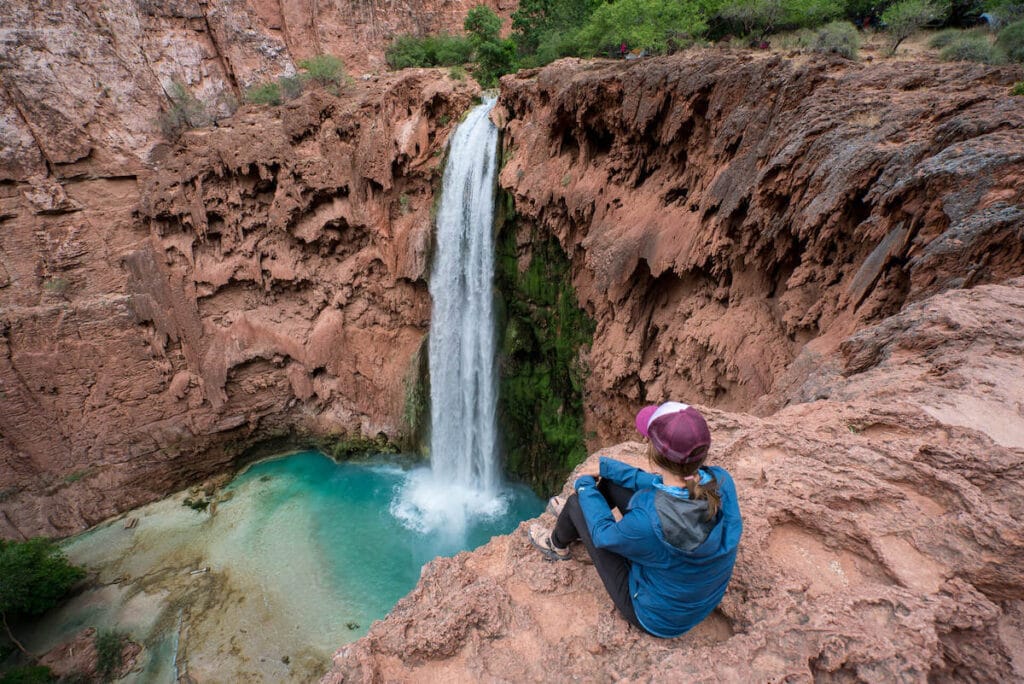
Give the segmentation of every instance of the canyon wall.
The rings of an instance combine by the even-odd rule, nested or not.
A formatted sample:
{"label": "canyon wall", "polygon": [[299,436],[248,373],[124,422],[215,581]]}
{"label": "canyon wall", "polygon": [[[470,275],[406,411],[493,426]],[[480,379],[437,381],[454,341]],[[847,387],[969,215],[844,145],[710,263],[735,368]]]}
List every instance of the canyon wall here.
{"label": "canyon wall", "polygon": [[338,97],[315,88],[280,108],[244,107],[230,117],[218,113],[216,126],[187,132],[173,145],[158,135],[156,118],[168,104],[161,75],[195,67],[212,89],[193,88],[215,115],[217,86],[288,70],[282,52],[234,43],[250,60],[226,59],[211,46],[210,27],[194,16],[167,34],[114,21],[110,8],[74,4],[33,11],[7,3],[0,11],[22,25],[4,30],[0,192],[0,534],[12,538],[73,533],[112,515],[229,469],[248,448],[272,438],[409,438],[405,404],[430,319],[425,276],[430,249],[431,209],[448,134],[477,93],[473,82],[451,81],[434,70],[415,70],[344,84]]}
{"label": "canyon wall", "polygon": [[619,616],[581,548],[570,563],[548,562],[524,536],[528,524],[480,549],[428,564],[416,589],[360,641],[340,649],[324,682],[475,680],[480,681],[1016,681],[1024,679],[1024,549],[1020,526],[1024,479],[1024,115],[1008,88],[1021,71],[915,62],[861,65],[843,61],[708,51],[629,64],[562,61],[541,70],[503,78],[499,117],[506,126],[502,185],[515,197],[521,262],[528,263],[538,236],[554,235],[571,258],[573,285],[597,326],[589,356],[586,416],[601,448],[577,470],[593,472],[601,455],[648,467],[644,445],[634,440],[633,414],[642,404],[672,399],[702,403],[712,429],[711,461],[730,470],[736,481],[745,528],[731,585],[718,609],[687,635],[666,641],[643,634]]}
{"label": "canyon wall", "polygon": [[674,398],[766,414],[788,402],[788,394],[849,333],[943,289],[1001,281],[1024,272],[1024,114],[1008,90],[1020,69],[910,62],[863,65],[840,59],[788,59],[775,55],[710,50],[651,62],[585,64],[571,60],[503,79],[500,116],[507,120],[502,185],[512,194],[524,237],[536,229],[556,235],[573,264],[574,284],[584,309],[597,321],[586,395],[588,423],[599,444],[626,437],[636,405]]}

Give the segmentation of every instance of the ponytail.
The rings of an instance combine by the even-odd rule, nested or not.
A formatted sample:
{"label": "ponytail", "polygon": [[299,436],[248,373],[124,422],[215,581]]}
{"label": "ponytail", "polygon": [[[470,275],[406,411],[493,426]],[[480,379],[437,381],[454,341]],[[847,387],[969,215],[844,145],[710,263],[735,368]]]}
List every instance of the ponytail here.
{"label": "ponytail", "polygon": [[[648,453],[649,460],[662,469],[682,478],[691,500],[706,500],[708,505],[706,520],[713,520],[717,515],[721,507],[721,496],[719,491],[717,479],[712,475],[712,481],[706,485],[700,484],[700,476],[699,469],[706,459],[707,453],[707,446],[698,448],[704,451],[697,459],[689,463],[683,464],[676,463],[667,459],[650,442]],[[699,454],[691,454],[692,457]]]}

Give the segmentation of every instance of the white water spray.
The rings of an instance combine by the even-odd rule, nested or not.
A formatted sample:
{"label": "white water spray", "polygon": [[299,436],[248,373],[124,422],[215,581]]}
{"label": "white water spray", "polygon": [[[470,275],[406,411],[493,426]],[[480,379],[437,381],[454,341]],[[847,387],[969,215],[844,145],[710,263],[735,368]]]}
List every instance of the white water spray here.
{"label": "white water spray", "polygon": [[410,527],[424,531],[463,536],[469,518],[503,515],[508,502],[501,492],[497,453],[495,350],[495,327],[493,315],[493,277],[494,255],[493,227],[497,129],[488,117],[495,100],[490,98],[472,110],[453,135],[445,171],[440,209],[437,219],[437,238],[430,285],[433,307],[429,347],[431,394],[431,470],[413,473],[392,506],[392,513]]}

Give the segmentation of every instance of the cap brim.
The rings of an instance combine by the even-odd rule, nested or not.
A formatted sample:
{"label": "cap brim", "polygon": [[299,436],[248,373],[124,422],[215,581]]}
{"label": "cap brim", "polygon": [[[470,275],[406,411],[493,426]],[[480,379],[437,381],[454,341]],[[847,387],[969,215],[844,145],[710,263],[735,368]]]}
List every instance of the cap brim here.
{"label": "cap brim", "polygon": [[646,438],[648,435],[648,428],[651,418],[658,408],[658,405],[652,405],[642,408],[637,414],[635,424],[638,432]]}

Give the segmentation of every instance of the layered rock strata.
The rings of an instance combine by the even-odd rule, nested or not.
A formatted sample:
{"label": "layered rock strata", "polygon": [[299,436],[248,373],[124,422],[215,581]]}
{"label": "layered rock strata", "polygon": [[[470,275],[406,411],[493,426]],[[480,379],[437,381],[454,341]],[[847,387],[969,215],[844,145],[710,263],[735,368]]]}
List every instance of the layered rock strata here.
{"label": "layered rock strata", "polygon": [[587,393],[588,424],[602,443],[621,438],[637,403],[683,397],[725,408],[770,411],[784,404],[809,371],[848,334],[938,290],[1001,281],[1024,272],[1024,114],[1008,90],[1020,69],[907,62],[861,65],[838,59],[789,60],[778,56],[706,51],[646,62],[586,63],[564,60],[541,70],[503,78],[500,117],[507,120],[502,185],[513,195],[525,236],[536,229],[555,234],[573,261],[574,284],[583,306],[597,322]]}
{"label": "layered rock strata", "polygon": [[0,532],[6,537],[72,533],[112,515],[228,469],[247,448],[276,436],[325,435],[403,438],[405,397],[429,323],[430,305],[425,278],[430,245],[432,201],[448,133],[475,95],[472,83],[448,81],[434,71],[415,71],[349,86],[339,98],[317,90],[281,108],[246,108],[215,127],[188,132],[177,146],[157,145],[147,157],[113,171],[103,163],[53,167],[49,176],[25,176],[1,188],[0,376],[4,409],[0,414],[0,487],[4,501]]}

